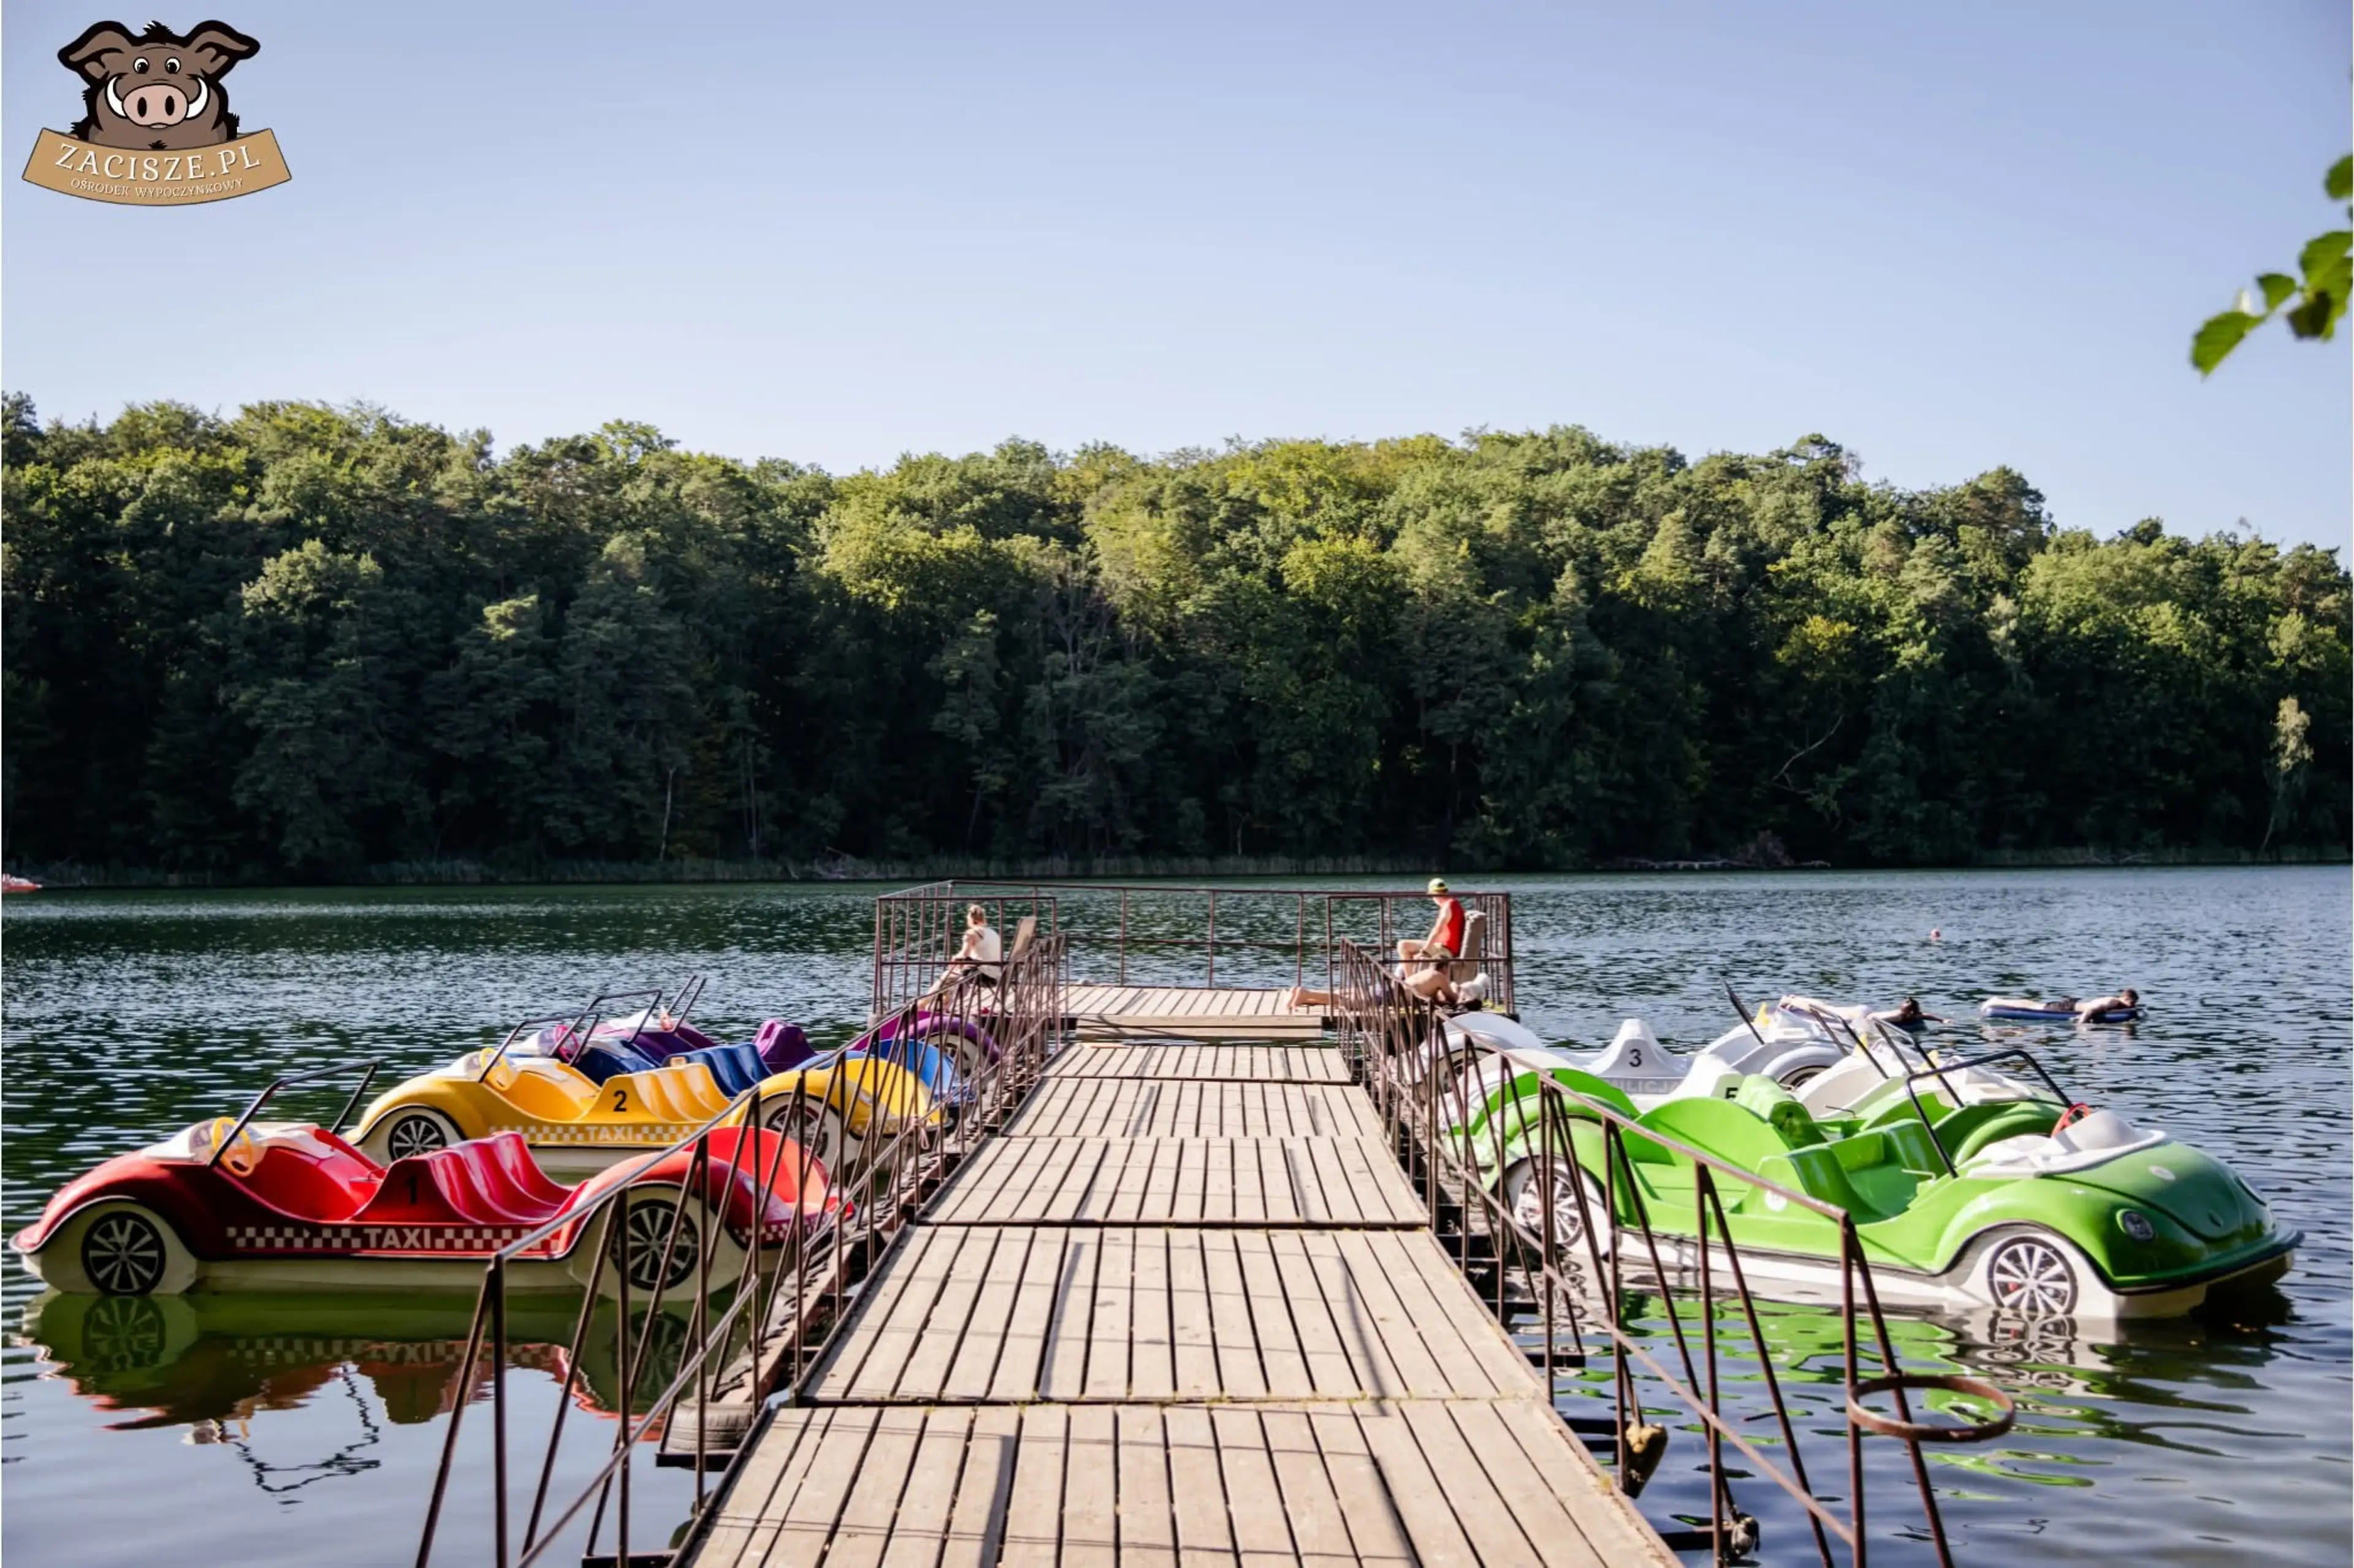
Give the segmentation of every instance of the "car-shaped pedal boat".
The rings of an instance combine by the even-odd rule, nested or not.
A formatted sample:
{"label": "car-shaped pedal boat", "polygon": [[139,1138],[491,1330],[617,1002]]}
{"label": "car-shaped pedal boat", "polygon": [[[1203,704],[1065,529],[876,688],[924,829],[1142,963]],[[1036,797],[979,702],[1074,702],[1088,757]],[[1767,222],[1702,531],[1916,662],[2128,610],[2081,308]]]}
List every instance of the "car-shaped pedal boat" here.
{"label": "car-shaped pedal boat", "polygon": [[[710,1068],[724,1091],[737,1095],[766,1076],[817,1064],[821,1056],[869,1055],[894,1062],[917,1073],[936,1103],[953,1103],[1002,1053],[986,1026],[971,1019],[923,1008],[893,1015],[835,1053],[821,1053],[798,1025],[769,1018],[748,1044],[718,1043],[687,1021],[705,988],[705,978],[695,974],[673,993],[661,988],[599,993],[569,1020],[550,1019],[513,1043],[512,1054],[548,1055],[575,1064],[599,1081],[616,1072],[643,1070],[646,1066],[700,1062]],[[613,1059],[601,1070],[595,1063],[599,1052],[611,1052]],[[607,1017],[609,1009],[633,1005],[636,1010]]]}
{"label": "car-shaped pedal boat", "polygon": [[1744,1021],[1700,1051],[1687,1054],[1666,1048],[1641,1019],[1625,1019],[1610,1044],[1598,1051],[1570,1051],[1549,1045],[1518,1021],[1486,1012],[1465,1012],[1445,1021],[1445,1052],[1426,1049],[1419,1059],[1451,1058],[1459,1072],[1465,1063],[1486,1062],[1490,1078],[1499,1056],[1574,1069],[1615,1086],[1640,1108],[1687,1097],[1726,1097],[1746,1076],[1765,1075],[1797,1092],[1862,1048],[1894,1056],[1916,1067],[1927,1062],[1908,1033],[1859,1006],[1842,1006],[1793,994],[1751,1012],[1735,1001]]}
{"label": "car-shaped pedal boat", "polygon": [[[660,1054],[658,1047],[682,1039],[675,1027],[655,1028],[641,1016],[605,1021],[588,1032],[559,1024],[543,1027],[515,1042],[511,1056],[547,1056],[565,1063],[599,1085],[623,1075],[697,1063],[708,1069],[721,1092],[733,1098],[783,1073],[850,1065],[869,1059],[885,1061],[915,1075],[935,1107],[968,1103],[973,1093],[951,1047],[971,1043],[947,1027],[957,1022],[919,1013],[913,1021],[894,1020],[832,1052],[815,1052],[802,1036],[789,1063],[758,1044],[712,1044]],[[775,1022],[763,1027],[764,1040]]]}
{"label": "car-shaped pedal boat", "polygon": [[[540,1026],[513,1044],[514,1054],[554,1055],[567,1061],[584,1045],[625,1047],[634,1064],[659,1065],[688,1061],[703,1061],[731,1093],[730,1075],[749,1073],[744,1086],[762,1077],[802,1065],[814,1054],[803,1029],[778,1019],[766,1020],[751,1042],[738,1045],[717,1042],[687,1021],[705,988],[705,977],[695,974],[673,993],[663,988],[599,993],[570,1019],[536,1021]],[[607,1017],[608,1010],[635,1003],[635,1011]]]}
{"label": "car-shaped pedal boat", "polygon": [[[635,1289],[672,1288],[695,1274],[706,1249],[712,1286],[730,1284],[741,1273],[758,1231],[762,1250],[830,1224],[838,1207],[824,1169],[787,1139],[759,1129],[715,1130],[700,1160],[693,1149],[673,1150],[569,1187],[548,1177],[512,1131],[380,1163],[330,1127],[253,1119],[281,1080],[240,1117],[200,1121],[158,1144],[106,1161],[61,1189],[13,1244],[30,1271],[57,1290],[119,1295],[174,1294],[197,1287],[470,1289],[493,1254],[549,1227],[512,1266],[514,1288],[578,1288],[593,1267],[592,1234],[612,1234],[616,1258]],[[630,1190],[609,1204],[610,1223],[595,1206],[605,1192],[626,1184]],[[600,1271],[608,1288],[620,1288],[613,1267]]]}
{"label": "car-shaped pedal boat", "polygon": [[[1768,1076],[1746,1076],[1731,1097],[1676,1097],[1642,1111],[1617,1087],[1573,1069],[1531,1065],[1477,1106],[1456,1133],[1469,1157],[1532,1232],[1543,1224],[1543,1186],[1552,1187],[1553,1235],[1572,1260],[1623,1245],[1630,1262],[1646,1251],[1628,1236],[1644,1214],[1672,1264],[1696,1262],[1696,1162],[1643,1131],[1656,1132],[1779,1186],[1838,1206],[1851,1215],[1884,1303],[1993,1309],[2021,1316],[2108,1320],[2182,1314],[2221,1289],[2266,1285],[2287,1270],[2301,1234],[2275,1223],[2264,1202],[2229,1166],[2156,1128],[2136,1128],[2114,1111],[2071,1104],[2031,1054],[2016,1049],[1895,1073],[1875,1047],[1805,1086],[1825,1117]],[[1751,1283],[1801,1300],[1834,1297],[1840,1287],[1840,1236],[1837,1223],[1761,1186],[1718,1174],[1727,1224]],[[1613,1181],[1606,1181],[1606,1142],[1597,1118],[1568,1101],[1553,1114],[1566,1120],[1575,1160],[1543,1160],[1539,1074],[1635,1121]],[[1617,1196],[1616,1215],[1602,1212],[1606,1191]]]}
{"label": "car-shaped pedal boat", "polygon": [[795,1139],[830,1170],[845,1170],[871,1136],[928,1127],[938,1114],[918,1077],[897,1065],[867,1057],[818,1062],[759,1080],[753,1093],[728,1094],[705,1063],[693,1061],[613,1074],[600,1081],[556,1056],[514,1054],[514,1046],[545,1019],[518,1023],[496,1047],[468,1053],[443,1068],[411,1078],[376,1099],[360,1117],[355,1141],[379,1160],[390,1160],[508,1130],[520,1135],[546,1171],[565,1174],[590,1172],[647,1150],[667,1148],[708,1124],[732,1125],[755,1113],[763,1128]]}

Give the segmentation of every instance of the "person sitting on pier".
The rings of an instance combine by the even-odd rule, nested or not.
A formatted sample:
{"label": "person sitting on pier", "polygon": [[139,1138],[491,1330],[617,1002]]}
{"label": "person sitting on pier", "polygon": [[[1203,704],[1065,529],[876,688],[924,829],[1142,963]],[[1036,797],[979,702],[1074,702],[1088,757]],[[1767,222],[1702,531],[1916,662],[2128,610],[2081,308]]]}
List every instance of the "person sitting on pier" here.
{"label": "person sitting on pier", "polygon": [[1461,958],[1467,916],[1461,901],[1452,895],[1444,878],[1433,877],[1426,889],[1438,910],[1430,934],[1423,940],[1401,939],[1398,944],[1399,959],[1409,961],[1405,973],[1410,977],[1425,968],[1431,972],[1442,972],[1436,964],[1417,967],[1413,960],[1445,960]]}
{"label": "person sitting on pier", "polygon": [[967,909],[967,927],[959,950],[937,981],[925,994],[926,1001],[958,984],[971,983],[994,988],[999,982],[1003,966],[1003,947],[1001,934],[988,923],[987,912],[981,904],[972,904]]}

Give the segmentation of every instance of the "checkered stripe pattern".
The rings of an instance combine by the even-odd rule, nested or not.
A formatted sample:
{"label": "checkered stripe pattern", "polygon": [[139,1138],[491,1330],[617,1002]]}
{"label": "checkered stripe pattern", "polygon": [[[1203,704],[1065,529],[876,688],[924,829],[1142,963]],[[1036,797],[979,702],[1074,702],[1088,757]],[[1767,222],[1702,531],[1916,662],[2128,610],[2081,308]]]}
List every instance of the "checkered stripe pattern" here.
{"label": "checkered stripe pattern", "polygon": [[228,1226],[228,1238],[233,1248],[249,1252],[372,1251],[484,1254],[491,1253],[527,1234],[525,1227],[429,1224],[306,1226],[269,1224]]}
{"label": "checkered stripe pattern", "polygon": [[522,1135],[527,1143],[537,1145],[643,1145],[647,1147],[665,1147],[683,1139],[695,1130],[693,1124],[553,1124],[536,1123],[493,1126],[492,1133],[513,1132]]}

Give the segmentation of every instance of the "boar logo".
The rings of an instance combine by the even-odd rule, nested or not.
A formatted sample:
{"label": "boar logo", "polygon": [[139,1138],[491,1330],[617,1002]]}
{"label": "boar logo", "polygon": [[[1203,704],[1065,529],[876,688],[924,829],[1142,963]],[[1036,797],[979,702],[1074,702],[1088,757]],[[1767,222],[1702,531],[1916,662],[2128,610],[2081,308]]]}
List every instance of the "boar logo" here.
{"label": "boar logo", "polygon": [[82,117],[69,132],[45,132],[25,177],[48,188],[97,200],[133,205],[175,205],[222,199],[281,183],[290,176],[270,131],[240,136],[239,116],[230,111],[223,79],[237,64],[258,54],[260,42],[218,20],[208,20],[182,35],[155,21],[135,35],[119,21],[98,22],[57,52],[59,62],[84,82]]}
{"label": "boar logo", "polygon": [[73,137],[100,147],[162,151],[209,146],[235,140],[239,123],[219,81],[239,61],[258,53],[259,42],[217,21],[206,21],[184,37],[154,21],[135,38],[118,22],[97,23],[58,53],[60,62],[88,81],[84,95],[85,117],[72,128]]}

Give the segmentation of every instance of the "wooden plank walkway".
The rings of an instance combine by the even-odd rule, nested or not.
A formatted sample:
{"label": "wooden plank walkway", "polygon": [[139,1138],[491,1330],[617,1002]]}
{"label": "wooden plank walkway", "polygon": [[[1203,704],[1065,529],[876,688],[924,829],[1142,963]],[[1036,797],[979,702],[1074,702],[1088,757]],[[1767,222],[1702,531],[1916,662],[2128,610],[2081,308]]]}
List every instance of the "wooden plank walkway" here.
{"label": "wooden plank walkway", "polygon": [[951,1180],[927,1217],[935,1225],[1003,1224],[1014,1220],[1070,1225],[1198,1225],[1418,1227],[1426,1224],[1423,1204],[1401,1169],[1380,1146],[1348,1138],[1187,1137],[1008,1137],[992,1140]]}
{"label": "wooden plank walkway", "polygon": [[1318,1039],[1331,1022],[1321,1007],[1294,1009],[1287,1004],[1288,988],[1129,986],[1123,984],[1074,983],[1065,988],[1065,1010],[1084,1040],[1156,1035],[1180,1036],[1191,1039]]}
{"label": "wooden plank walkway", "polygon": [[1541,1378],[1449,1263],[1359,1089],[1329,1046],[1076,1046],[1054,1061],[1029,1105],[937,1194],[874,1281],[792,1404],[778,1409],[758,1432],[682,1563],[700,1568],[1596,1568],[1676,1561],[1553,1412]]}
{"label": "wooden plank walkway", "polygon": [[1349,1073],[1338,1052],[1326,1046],[1163,1044],[1086,1046],[1068,1051],[1054,1064],[1048,1081],[1076,1078],[1108,1078],[1150,1080],[1189,1079],[1346,1084]]}
{"label": "wooden plank walkway", "polygon": [[1007,1128],[1010,1135],[1028,1137],[1377,1138],[1381,1125],[1367,1097],[1351,1085],[1220,1079],[1150,1080],[1073,1076],[1043,1083]]}

